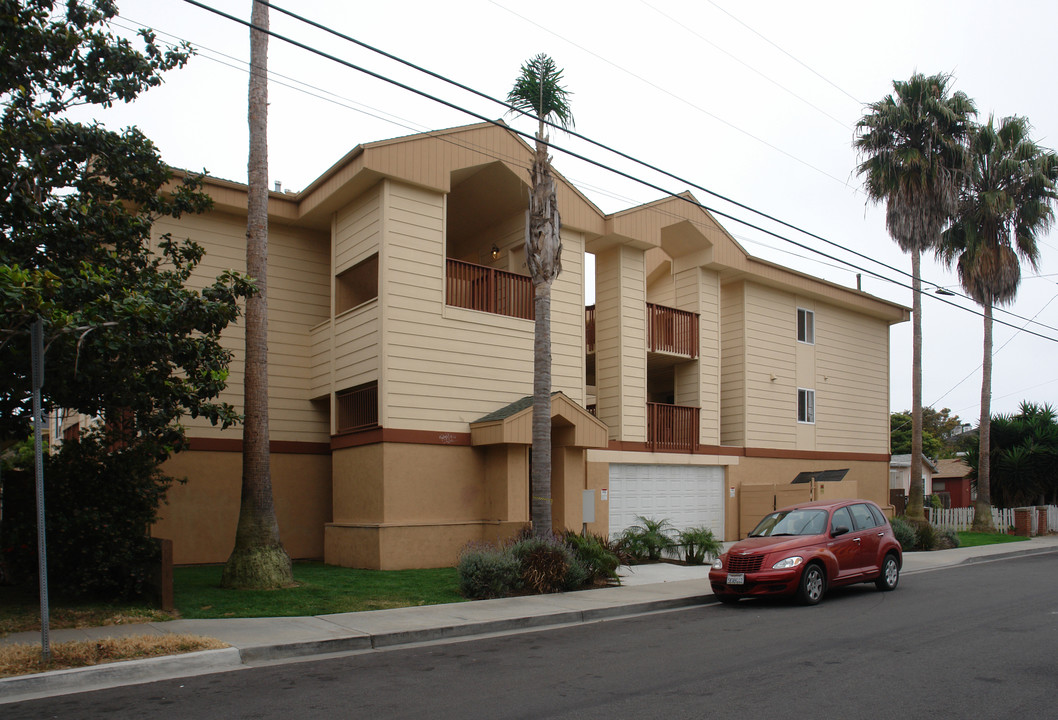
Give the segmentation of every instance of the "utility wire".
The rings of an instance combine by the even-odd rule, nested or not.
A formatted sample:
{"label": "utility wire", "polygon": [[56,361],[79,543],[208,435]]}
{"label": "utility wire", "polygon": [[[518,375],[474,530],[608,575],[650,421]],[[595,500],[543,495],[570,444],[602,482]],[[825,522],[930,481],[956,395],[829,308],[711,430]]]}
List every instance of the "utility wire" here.
{"label": "utility wire", "polygon": [[[883,262],[769,214],[642,160],[570,129],[564,128],[544,119],[545,124],[554,129],[561,130],[578,139],[705,193],[711,196],[807,236],[866,260],[909,278],[914,279],[912,274],[900,268]],[[518,112],[539,121],[539,119],[514,107],[503,100],[498,99],[464,84],[373,46],[332,28],[276,5],[266,0],[258,0],[269,7],[296,20],[363,48],[476,96],[501,106],[508,112]],[[669,195],[675,195],[674,193],[631,176],[617,171],[610,167],[588,159],[550,143],[549,146],[609,171],[616,172],[636,182],[640,182]],[[479,118],[484,117],[427,95],[425,96]],[[1021,320],[1026,318],[1001,308],[993,309]],[[1041,323],[1035,323],[1041,327],[1058,332],[1058,328]],[[970,297],[958,292],[951,293],[965,300],[974,301]],[[861,271],[882,279],[889,280],[883,276],[861,269]],[[922,281],[938,289],[942,286],[927,280]],[[724,214],[705,206],[700,206],[717,214]],[[776,237],[791,242],[795,242],[777,234]],[[526,134],[518,132],[528,139],[535,139]],[[743,222],[728,215],[723,215],[738,222]],[[205,7],[191,0],[184,1]],[[397,82],[375,75],[388,82]],[[827,258],[843,261],[824,254]],[[820,252],[812,248],[806,248],[813,252]],[[495,122],[488,118],[487,122]],[[982,317],[983,313],[975,313]]]}
{"label": "utility wire", "polygon": [[[480,121],[498,126],[525,139],[537,141],[546,146],[589,164],[640,184],[714,214],[789,243],[801,248],[847,265],[864,273],[906,288],[910,286],[798,242],[755,224],[719,210],[702,204],[693,198],[673,192],[653,183],[543,139],[539,138],[481,114],[408,85],[271,30],[258,27],[247,21],[195,0],[183,0],[185,2],[272,37],[367,75],[476,118]],[[944,303],[982,318],[983,313],[959,305],[944,298],[933,296],[934,300]],[[1053,342],[1058,339],[1028,330],[1022,331]],[[819,238],[844,250],[858,254],[831,241]],[[1006,321],[994,320],[1000,324],[1017,328]],[[257,0],[272,7],[277,7],[264,0]],[[789,225],[783,221],[775,220],[781,224]]]}
{"label": "utility wire", "polygon": [[862,107],[864,103],[835,83],[768,38],[712,0],[707,0],[709,3],[741,25],[784,54],[848,97]]}

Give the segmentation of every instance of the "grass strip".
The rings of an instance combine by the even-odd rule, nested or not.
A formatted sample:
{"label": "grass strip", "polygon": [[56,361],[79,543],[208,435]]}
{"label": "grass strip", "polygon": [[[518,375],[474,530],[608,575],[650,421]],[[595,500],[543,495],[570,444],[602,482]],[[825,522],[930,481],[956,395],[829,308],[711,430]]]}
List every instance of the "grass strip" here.
{"label": "grass strip", "polygon": [[20,644],[0,645],[0,678],[94,665],[119,661],[172,655],[228,647],[225,643],[215,639],[191,635],[164,634],[160,635],[142,635],[94,640],[62,642],[50,644],[51,658],[46,664],[41,661],[41,648],[39,644]]}
{"label": "grass strip", "polygon": [[1005,533],[989,533],[967,532],[960,531],[956,533],[960,541],[960,547],[971,547],[987,545],[1025,541],[1030,538],[1023,536],[1010,535]]}

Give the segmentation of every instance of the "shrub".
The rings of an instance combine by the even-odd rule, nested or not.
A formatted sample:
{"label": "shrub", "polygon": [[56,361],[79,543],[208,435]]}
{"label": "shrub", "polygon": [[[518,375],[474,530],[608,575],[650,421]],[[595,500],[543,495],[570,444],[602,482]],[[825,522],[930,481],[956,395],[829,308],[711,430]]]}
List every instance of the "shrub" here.
{"label": "shrub", "polygon": [[707,558],[717,557],[722,551],[722,542],[716,538],[711,530],[704,527],[692,527],[679,532],[676,538],[676,545],[682,547],[685,561],[689,563],[703,564]]}
{"label": "shrub", "polygon": [[894,517],[891,522],[894,534],[904,551],[916,549],[918,541],[918,534],[914,526],[909,523],[902,517]]}
{"label": "shrub", "polygon": [[509,549],[485,545],[469,545],[461,552],[457,565],[460,591],[463,596],[473,599],[484,599],[506,597],[519,587],[520,565],[518,559],[513,556]]}
{"label": "shrub", "polygon": [[917,546],[918,549],[927,551],[936,549],[937,537],[937,531],[935,527],[926,521],[918,527]]}
{"label": "shrub", "polygon": [[587,583],[618,581],[617,569],[620,563],[619,557],[611,550],[607,541],[600,536],[592,534],[583,535],[567,530],[563,538],[564,543],[572,550],[576,558],[588,573]]}
{"label": "shrub", "polygon": [[557,592],[581,588],[589,579],[589,572],[577,559],[569,547],[555,537],[532,538],[515,541],[508,550],[517,560],[520,566],[520,584],[523,589],[535,594]]}
{"label": "shrub", "polygon": [[952,549],[960,546],[960,540],[955,530],[949,527],[941,527],[936,529],[935,549]]}
{"label": "shrub", "polygon": [[649,518],[642,516],[636,516],[637,524],[625,529],[620,537],[621,544],[637,561],[645,558],[652,561],[660,560],[663,552],[676,544],[671,535],[673,529],[669,520]]}
{"label": "shrub", "polygon": [[[152,575],[160,559],[158,549],[147,533],[172,479],[159,470],[156,449],[149,444],[117,442],[105,429],[95,428],[83,432],[77,441],[65,441],[58,452],[44,456],[46,537],[50,586],[54,594],[65,598],[120,600],[149,595]],[[3,520],[0,542],[4,565],[14,581],[27,582],[37,574],[37,546],[35,477],[31,466],[26,470],[5,471],[3,479]]]}

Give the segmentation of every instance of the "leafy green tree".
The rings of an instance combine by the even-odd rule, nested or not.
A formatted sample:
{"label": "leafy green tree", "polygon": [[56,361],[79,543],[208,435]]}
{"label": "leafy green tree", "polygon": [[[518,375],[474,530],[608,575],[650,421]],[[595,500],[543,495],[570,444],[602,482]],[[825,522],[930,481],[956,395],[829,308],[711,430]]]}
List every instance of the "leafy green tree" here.
{"label": "leafy green tree", "polygon": [[534,534],[539,537],[548,537],[552,534],[551,487],[551,338],[550,320],[551,286],[561,271],[561,224],[544,123],[555,122],[564,129],[573,125],[568,91],[562,87],[562,72],[548,55],[538,54],[526,62],[507,97],[507,102],[521,112],[535,115],[539,122],[534,159],[531,171],[532,187],[529,202],[529,224],[526,230],[526,257],[534,288],[534,398],[532,427],[530,516]]}
{"label": "leafy green tree", "polygon": [[997,127],[992,116],[985,125],[974,128],[971,137],[968,179],[961,197],[955,222],[944,234],[936,254],[946,262],[956,266],[962,287],[984,310],[984,329],[979,447],[980,465],[977,480],[974,529],[983,531],[991,528],[990,400],[991,396],[993,306],[1013,302],[1020,282],[1022,259],[1037,269],[1039,254],[1037,238],[1051,227],[1054,219],[1053,207],[1058,195],[1058,155],[1039,146],[1030,138],[1030,126],[1026,118],[1016,117],[1002,118]]}
{"label": "leafy green tree", "polygon": [[[70,121],[67,111],[76,106],[107,106],[128,101],[162,81],[162,74],[187,62],[189,48],[161,49],[147,30],[135,42],[115,36],[107,24],[118,12],[113,0],[0,0],[0,292],[0,444],[27,437],[31,420],[29,325],[39,316],[45,325],[46,361],[42,402],[46,412],[60,407],[103,420],[107,442],[67,443],[52,468],[57,472],[75,472],[74,453],[90,466],[106,468],[119,449],[137,452],[133,467],[144,457],[157,465],[183,446],[182,416],[202,416],[225,426],[239,419],[233,407],[215,400],[225,385],[229,355],[219,342],[221,331],[239,316],[238,300],[253,292],[252,284],[242,276],[227,272],[200,291],[188,288],[204,250],[191,240],[151,235],[156,220],[206,210],[210,203],[195,176],[174,177],[151,142],[134,127],[115,132],[97,124]],[[158,473],[133,473],[142,479],[144,497],[158,499],[169,481]],[[90,502],[76,476],[63,486]],[[78,501],[57,497],[53,507],[78,508]],[[56,548],[64,545],[61,537],[52,536]],[[136,530],[141,537],[147,525],[141,521]]]}
{"label": "leafy green tree", "polygon": [[[954,442],[951,437],[954,430],[960,427],[962,423],[957,415],[952,415],[949,407],[938,410],[927,406],[922,409],[923,443],[923,454],[934,459],[954,456]],[[891,454],[911,454],[912,414],[910,410],[906,410],[891,414]]]}
{"label": "leafy green tree", "polygon": [[965,141],[976,109],[973,102],[962,92],[949,93],[950,76],[942,74],[926,76],[916,72],[908,81],[893,81],[894,93],[868,106],[868,113],[858,121],[854,144],[863,159],[856,172],[864,176],[868,198],[874,202],[886,201],[886,228],[902,250],[911,254],[913,292],[913,340],[911,484],[907,516],[915,521],[926,522],[923,508],[921,360],[922,352],[921,253],[939,244],[940,234],[956,209],[961,173],[967,163]]}
{"label": "leafy green tree", "polygon": [[241,503],[234,547],[224,569],[221,583],[226,587],[269,589],[291,585],[293,581],[291,560],[282,544],[275,512],[271,478],[270,452],[268,372],[267,248],[268,244],[267,91],[268,5],[253,0],[251,22],[255,29],[250,30],[251,52],[248,99],[249,149],[248,155],[247,270],[257,283],[258,292],[247,300],[245,330],[244,401],[245,418],[243,436]]}

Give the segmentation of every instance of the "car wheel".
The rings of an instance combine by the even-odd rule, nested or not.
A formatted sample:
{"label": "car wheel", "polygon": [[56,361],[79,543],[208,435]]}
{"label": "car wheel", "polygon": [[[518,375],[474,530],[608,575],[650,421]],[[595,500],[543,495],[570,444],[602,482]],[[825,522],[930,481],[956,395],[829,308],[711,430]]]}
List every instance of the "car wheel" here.
{"label": "car wheel", "polygon": [[878,577],[875,582],[877,588],[882,591],[891,591],[895,589],[899,581],[900,566],[895,555],[891,553],[886,555],[884,560]]}
{"label": "car wheel", "polygon": [[733,605],[738,603],[740,599],[737,595],[731,595],[723,594],[714,596],[722,603],[728,605]]}
{"label": "car wheel", "polygon": [[824,571],[820,565],[813,563],[807,566],[802,573],[798,594],[798,598],[802,604],[809,605],[813,605],[819,602],[825,592],[826,586],[826,579]]}

